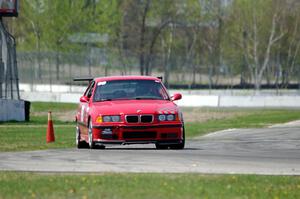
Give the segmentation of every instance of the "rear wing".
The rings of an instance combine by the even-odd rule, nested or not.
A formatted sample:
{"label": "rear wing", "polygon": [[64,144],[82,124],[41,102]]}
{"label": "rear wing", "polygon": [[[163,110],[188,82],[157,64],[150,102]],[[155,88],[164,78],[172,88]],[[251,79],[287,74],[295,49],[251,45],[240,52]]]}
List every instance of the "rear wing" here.
{"label": "rear wing", "polygon": [[81,78],[74,78],[73,81],[89,81],[89,82],[93,80],[95,78],[91,77],[85,77]]}

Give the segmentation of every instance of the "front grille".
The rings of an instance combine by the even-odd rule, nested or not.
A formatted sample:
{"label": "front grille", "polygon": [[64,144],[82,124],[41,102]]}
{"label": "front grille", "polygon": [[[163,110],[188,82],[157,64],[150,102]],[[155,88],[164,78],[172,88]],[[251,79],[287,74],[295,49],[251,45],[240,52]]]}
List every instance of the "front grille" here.
{"label": "front grille", "polygon": [[137,115],[133,115],[131,116],[126,116],[126,119],[127,123],[138,123],[139,120]]}
{"label": "front grille", "polygon": [[126,139],[155,139],[156,137],[156,135],[157,133],[153,131],[148,132],[146,131],[141,131],[139,132],[123,132],[123,138]]}
{"label": "front grille", "polygon": [[151,123],[153,120],[153,116],[151,115],[141,115],[141,122],[144,123]]}
{"label": "front grille", "polygon": [[152,123],[153,121],[153,115],[126,115],[125,118],[126,118],[126,122],[129,123]]}

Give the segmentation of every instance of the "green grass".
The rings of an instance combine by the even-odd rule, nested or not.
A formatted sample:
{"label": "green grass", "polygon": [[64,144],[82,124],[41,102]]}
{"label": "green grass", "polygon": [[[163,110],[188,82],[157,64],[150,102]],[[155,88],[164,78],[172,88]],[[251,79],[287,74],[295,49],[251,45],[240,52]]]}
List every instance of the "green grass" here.
{"label": "green grass", "polygon": [[31,111],[34,112],[41,112],[48,111],[57,112],[68,111],[76,109],[78,105],[73,103],[65,103],[47,102],[48,103],[42,102],[32,102],[31,105]]}
{"label": "green grass", "polygon": [[[75,147],[75,123],[71,121],[61,121],[54,117],[53,119],[54,123],[56,142],[48,144],[46,142],[47,116],[47,112],[50,108],[54,115],[61,113],[59,112],[76,110],[77,104],[59,103],[53,103],[33,102],[31,111],[33,115],[30,122],[23,122],[19,123],[15,122],[3,123],[0,124],[0,151],[14,151],[35,150],[57,148],[66,148]],[[217,112],[224,113],[240,113],[232,117],[220,119],[211,119],[207,121],[199,122],[189,122],[185,124],[187,138],[190,138],[219,130],[234,128],[258,128],[267,126],[272,124],[288,122],[289,121],[300,119],[300,109],[293,110],[289,109],[276,109],[272,110],[268,109],[226,109],[204,108],[199,110],[198,109],[200,115],[202,110],[206,115],[213,111],[215,115]],[[184,110],[189,112],[189,109]]]}
{"label": "green grass", "polygon": [[286,198],[299,198],[300,194],[300,177],[290,176],[267,176],[245,175],[211,175],[189,174],[94,174],[78,174],[74,175],[70,174],[47,174],[8,172],[0,172],[0,198],[97,198],[120,198],[124,199],[141,198],[162,198],[166,199],[199,198]]}
{"label": "green grass", "polygon": [[75,125],[55,125],[54,127],[55,137],[56,141],[52,143],[46,143],[46,137],[47,125],[21,125],[19,126],[10,126],[0,127],[0,151],[18,151],[39,150],[53,148],[66,148],[75,147]]}

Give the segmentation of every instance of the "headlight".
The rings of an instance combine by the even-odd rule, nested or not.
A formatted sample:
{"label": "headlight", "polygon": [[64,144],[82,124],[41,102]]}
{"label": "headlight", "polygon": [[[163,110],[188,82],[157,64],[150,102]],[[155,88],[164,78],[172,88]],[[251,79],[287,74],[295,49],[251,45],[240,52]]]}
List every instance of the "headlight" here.
{"label": "headlight", "polygon": [[164,115],[159,115],[158,118],[159,121],[165,121],[166,120],[166,116]]}
{"label": "headlight", "polygon": [[103,122],[111,122],[111,116],[104,116],[103,118]]}
{"label": "headlight", "polygon": [[158,116],[158,120],[161,121],[174,121],[175,119],[175,115],[173,114],[162,114]]}
{"label": "headlight", "polygon": [[120,120],[120,116],[111,116],[111,121],[114,122],[120,122],[121,118]]}
{"label": "headlight", "polygon": [[103,116],[103,122],[120,122],[121,121],[121,117],[119,116]]}
{"label": "headlight", "polygon": [[168,116],[167,114],[167,119],[168,121],[172,121],[175,120],[175,116],[173,114],[169,114]]}

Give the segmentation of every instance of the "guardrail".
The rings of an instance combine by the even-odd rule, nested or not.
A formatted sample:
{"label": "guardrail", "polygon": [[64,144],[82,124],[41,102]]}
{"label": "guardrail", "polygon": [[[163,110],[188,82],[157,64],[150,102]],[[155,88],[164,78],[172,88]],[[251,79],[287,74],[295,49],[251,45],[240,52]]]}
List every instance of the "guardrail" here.
{"label": "guardrail", "polygon": [[[176,102],[179,106],[186,107],[300,107],[300,96],[255,96],[245,96],[207,95],[196,95],[184,93],[182,99]],[[58,102],[63,102],[78,103],[82,93],[73,93],[51,92],[21,92],[20,94],[22,99],[30,101]],[[174,91],[171,92],[174,93]]]}

